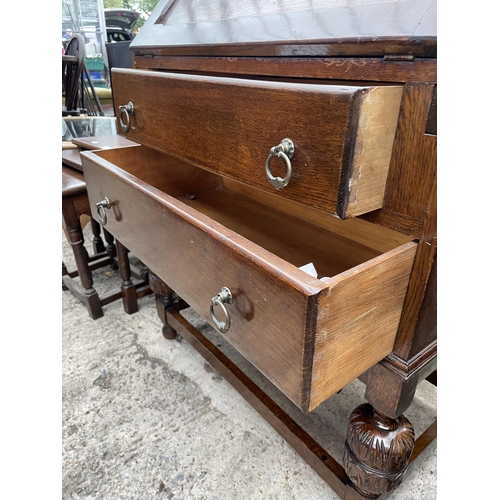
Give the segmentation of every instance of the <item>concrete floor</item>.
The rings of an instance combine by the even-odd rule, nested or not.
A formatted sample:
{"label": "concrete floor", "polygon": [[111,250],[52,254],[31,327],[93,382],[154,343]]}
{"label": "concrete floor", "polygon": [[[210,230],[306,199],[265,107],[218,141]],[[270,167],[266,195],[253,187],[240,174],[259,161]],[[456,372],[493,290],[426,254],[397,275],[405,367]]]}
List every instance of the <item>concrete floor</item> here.
{"label": "concrete floor", "polygon": [[[331,500],[339,498],[295,452],[190,345],[179,337],[170,341],[163,338],[152,295],[140,299],[139,312],[127,316],[119,301],[104,307],[104,317],[95,321],[91,320],[84,306],[68,291],[62,291],[62,341],[63,351],[62,424],[63,442],[62,499],[104,499],[249,500],[253,499],[304,500]],[[303,415],[221,339],[215,331],[188,308],[184,314],[214,341],[268,393],[300,423],[336,460],[340,461],[348,417],[353,408],[363,402],[364,385],[358,381],[353,382],[309,415]],[[414,463],[404,482],[390,497],[396,500],[437,499],[436,440]],[[437,410],[437,389],[426,381],[419,385],[413,404],[405,414],[414,425],[417,436],[434,420]],[[95,286],[99,293],[120,288],[119,272],[104,268],[95,272]],[[62,242],[63,259],[71,270],[75,267],[72,253],[63,233]],[[84,231],[88,242],[90,233],[88,226]]]}

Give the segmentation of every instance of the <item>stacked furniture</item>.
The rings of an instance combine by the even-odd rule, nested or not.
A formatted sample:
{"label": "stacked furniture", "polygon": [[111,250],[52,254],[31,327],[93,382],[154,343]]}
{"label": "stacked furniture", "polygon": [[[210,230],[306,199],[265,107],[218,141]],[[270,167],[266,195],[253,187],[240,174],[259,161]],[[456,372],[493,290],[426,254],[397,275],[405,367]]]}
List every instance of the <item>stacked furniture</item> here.
{"label": "stacked furniture", "polygon": [[[343,499],[375,498],[394,490],[403,479],[407,467],[435,437],[436,423],[418,437],[403,413],[410,406],[419,382],[435,374],[437,359],[436,304],[436,122],[437,82],[436,2],[431,0],[267,2],[161,1],[132,44],[133,69],[115,68],[112,73],[114,103],[122,134],[141,146],[81,153],[93,216],[148,267],[166,337],[180,333],[222,373]],[[354,409],[347,429],[343,464],[339,464],[208,340],[178,313],[187,304],[208,321],[303,412],[311,412],[357,377],[366,384],[366,403]]]}
{"label": "stacked furniture", "polygon": [[62,57],[62,86],[64,102],[62,109],[62,116],[77,116],[85,114],[91,116],[105,116],[84,57],[85,46],[83,37],[79,34],[75,34],[70,40]]}
{"label": "stacked furniture", "polygon": [[[148,272],[146,268],[140,269],[130,264],[129,251],[106,230],[96,219],[92,218],[86,184],[82,171],[80,153],[82,149],[96,150],[112,146],[119,147],[124,144],[128,146],[135,144],[117,135],[100,137],[82,137],[73,139],[69,144],[74,147],[62,150],[62,221],[67,240],[72,248],[76,269],[70,271],[63,261],[62,266],[62,284],[64,290],[68,290],[85,305],[91,318],[98,319],[104,315],[103,306],[121,298],[125,313],[132,314],[138,311],[138,298],[151,293],[151,289],[148,284]],[[108,266],[115,270],[119,270],[122,280],[121,289],[99,294],[94,285],[93,272]],[[92,235],[92,253],[90,256],[85,245],[82,220],[86,216],[90,220]],[[102,240],[103,233],[106,244]]]}

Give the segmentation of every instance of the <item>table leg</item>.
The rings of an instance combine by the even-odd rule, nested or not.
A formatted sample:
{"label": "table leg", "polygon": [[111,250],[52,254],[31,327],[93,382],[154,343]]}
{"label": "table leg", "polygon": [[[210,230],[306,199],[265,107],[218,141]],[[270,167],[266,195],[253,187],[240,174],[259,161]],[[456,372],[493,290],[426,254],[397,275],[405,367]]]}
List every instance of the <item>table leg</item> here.
{"label": "table leg", "polygon": [[103,312],[99,297],[93,285],[92,273],[89,267],[89,257],[86,249],[84,245],[84,239],[80,221],[73,204],[71,200],[63,198],[63,211],[63,223],[65,227],[69,242],[72,248],[81,283],[84,290],[83,295],[83,300],[92,319],[96,319],[103,316]]}
{"label": "table leg", "polygon": [[[415,445],[415,434],[411,423],[402,415],[396,418],[390,418],[378,412],[368,402],[357,407],[350,416],[346,438],[344,456],[344,465],[346,473],[354,486],[354,490],[360,494],[359,498],[377,498],[394,490],[403,481],[406,470]],[[350,492],[350,498],[356,498],[355,492]]]}
{"label": "table leg", "polygon": [[128,254],[128,249],[121,244],[117,239],[116,242],[116,250],[120,272],[122,280],[121,289],[123,306],[126,313],[132,314],[138,311],[138,305],[136,288],[131,279],[132,274],[131,273],[130,264]]}
{"label": "table leg", "polygon": [[118,267],[115,263],[114,258],[116,254],[115,240],[112,234],[108,232],[105,228],[102,228],[106,242],[107,242],[106,251],[107,254],[110,259],[110,266],[113,270],[117,270],[119,268]]}
{"label": "table leg", "polygon": [[[62,262],[62,276],[64,276],[68,275],[68,271],[66,266],[64,262]],[[68,290],[68,289],[63,282],[62,286],[62,290],[64,291]]]}
{"label": "table leg", "polygon": [[162,329],[162,333],[165,338],[171,340],[175,338],[177,334],[176,330],[169,325],[167,319],[167,311],[174,303],[175,299],[175,295],[171,288],[167,285],[153,273],[149,269],[149,275],[148,273],[150,287],[155,294],[156,307],[158,315],[163,324]]}
{"label": "table leg", "polygon": [[97,254],[105,251],[105,247],[101,236],[101,229],[100,225],[97,221],[92,218],[91,219],[91,225],[93,236],[93,246],[94,254]]}

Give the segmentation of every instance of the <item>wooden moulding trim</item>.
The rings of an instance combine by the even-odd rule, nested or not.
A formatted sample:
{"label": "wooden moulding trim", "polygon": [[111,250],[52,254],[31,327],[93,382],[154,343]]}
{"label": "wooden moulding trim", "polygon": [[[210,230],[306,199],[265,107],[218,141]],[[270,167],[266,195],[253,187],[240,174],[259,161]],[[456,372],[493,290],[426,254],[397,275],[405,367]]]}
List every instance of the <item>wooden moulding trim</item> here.
{"label": "wooden moulding trim", "polygon": [[403,360],[393,353],[384,358],[380,363],[389,369],[395,372],[406,380],[410,379],[417,372],[422,369],[437,356],[437,341],[434,341],[424,350],[408,361]]}
{"label": "wooden moulding trim", "polygon": [[386,61],[380,57],[316,57],[312,58],[298,57],[289,58],[265,57],[213,57],[191,56],[143,55],[137,54],[133,62],[135,69],[159,69],[179,71],[209,72],[250,75],[303,78],[333,79],[399,83],[416,82],[437,83],[437,59],[416,58],[412,61],[400,61],[396,60]]}
{"label": "wooden moulding trim", "polygon": [[437,84],[434,89],[433,95],[429,109],[429,112],[426,125],[426,134],[437,135]]}
{"label": "wooden moulding trim", "polygon": [[375,42],[371,39],[347,38],[335,40],[326,40],[303,41],[299,43],[284,40],[279,43],[259,43],[212,44],[200,45],[189,44],[181,45],[154,45],[145,43],[138,47],[134,45],[131,49],[134,55],[220,56],[233,57],[237,56],[274,57],[284,56],[303,57],[355,56],[376,57],[382,57],[387,54],[401,54],[419,57],[437,58],[437,42],[436,37],[387,37],[379,37]]}

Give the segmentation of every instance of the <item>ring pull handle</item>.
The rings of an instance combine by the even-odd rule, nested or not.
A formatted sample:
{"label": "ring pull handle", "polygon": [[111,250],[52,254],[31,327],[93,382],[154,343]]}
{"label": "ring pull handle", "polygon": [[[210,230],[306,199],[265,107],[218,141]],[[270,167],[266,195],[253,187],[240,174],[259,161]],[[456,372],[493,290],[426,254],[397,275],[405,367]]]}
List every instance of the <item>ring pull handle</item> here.
{"label": "ring pull handle", "polygon": [[134,107],[132,102],[130,102],[126,105],[119,106],[119,119],[122,129],[126,134],[130,129],[130,116],[134,114]]}
{"label": "ring pull handle", "polygon": [[[270,153],[266,161],[266,166],[265,164],[267,178],[270,184],[278,190],[288,185],[292,174],[292,168],[290,160],[293,156],[295,149],[293,142],[290,139],[284,138],[279,145],[271,148]],[[287,170],[285,178],[277,177],[273,176],[270,170],[270,161],[275,157],[282,158],[285,162]]]}
{"label": "ring pull handle", "polygon": [[[230,329],[231,323],[230,317],[228,312],[224,304],[229,304],[233,303],[233,300],[231,292],[228,288],[224,286],[221,290],[221,292],[211,299],[210,310],[211,317],[217,329],[221,333],[226,333]],[[220,306],[223,312],[224,316],[224,321],[220,321],[216,318],[214,310],[215,306]]]}
{"label": "ring pull handle", "polygon": [[107,221],[107,215],[105,210],[110,208],[111,206],[109,200],[106,196],[102,201],[96,203],[97,211],[97,215],[99,220],[103,226],[106,225]]}

